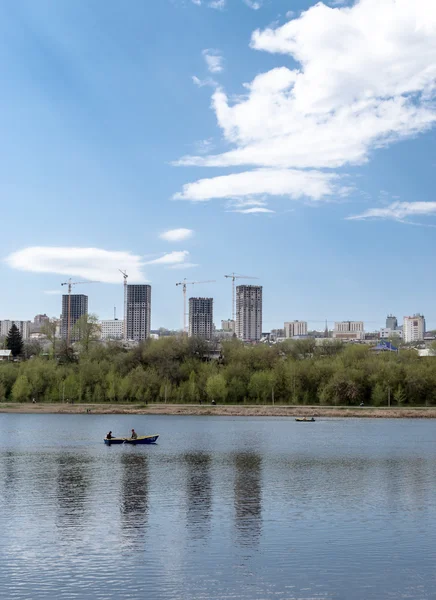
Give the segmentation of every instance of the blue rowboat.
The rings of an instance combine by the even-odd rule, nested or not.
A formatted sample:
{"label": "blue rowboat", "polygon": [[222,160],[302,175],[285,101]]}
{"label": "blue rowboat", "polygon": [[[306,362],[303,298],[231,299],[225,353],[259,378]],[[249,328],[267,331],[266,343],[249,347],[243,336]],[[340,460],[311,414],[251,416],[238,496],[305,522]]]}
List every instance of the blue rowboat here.
{"label": "blue rowboat", "polygon": [[147,436],[139,436],[135,439],[129,438],[113,438],[109,439],[105,438],[103,442],[107,445],[120,444],[131,444],[135,445],[142,444],[152,444],[156,443],[157,439],[158,439],[159,435],[151,435]]}

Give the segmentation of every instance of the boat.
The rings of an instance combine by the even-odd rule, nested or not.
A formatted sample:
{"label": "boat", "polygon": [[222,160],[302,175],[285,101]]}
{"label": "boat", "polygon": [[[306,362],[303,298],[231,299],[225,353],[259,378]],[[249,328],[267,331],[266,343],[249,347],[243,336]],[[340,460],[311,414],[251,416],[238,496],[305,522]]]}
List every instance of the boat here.
{"label": "boat", "polygon": [[296,420],[294,421],[301,422],[315,422],[315,421],[314,417],[298,417],[294,419]]}
{"label": "boat", "polygon": [[119,438],[115,437],[110,439],[104,438],[104,442],[106,445],[119,444],[131,444],[135,445],[142,444],[152,444],[156,443],[156,442],[159,437],[158,433],[157,435],[139,436],[135,439],[129,438]]}

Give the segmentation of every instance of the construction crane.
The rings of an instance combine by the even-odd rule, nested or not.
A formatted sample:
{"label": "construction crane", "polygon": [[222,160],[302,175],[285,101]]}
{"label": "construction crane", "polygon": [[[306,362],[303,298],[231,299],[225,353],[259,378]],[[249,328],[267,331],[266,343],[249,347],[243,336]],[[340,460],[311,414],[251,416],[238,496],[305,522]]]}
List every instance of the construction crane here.
{"label": "construction crane", "polygon": [[260,279],[257,277],[239,275],[235,273],[231,273],[233,274],[223,276],[226,278],[228,278],[232,279],[232,319],[235,325],[233,326],[236,326],[235,321],[235,280],[238,279]]}
{"label": "construction crane", "polygon": [[191,285],[216,282],[215,281],[217,280],[198,281],[194,281],[190,282],[186,280],[186,277],[183,281],[176,283],[176,286],[182,286],[183,292],[183,318],[184,332],[186,335],[187,331],[187,326],[186,319],[187,315],[186,306],[186,287],[187,285]]}
{"label": "construction crane", "polygon": [[61,283],[61,286],[68,285],[68,298],[67,321],[67,334],[66,339],[67,345],[68,347],[70,342],[71,324],[71,298],[72,286],[75,285],[85,284],[92,283],[99,283],[99,281],[82,281],[74,282],[70,279],[66,282]]}
{"label": "construction crane", "polygon": [[127,272],[120,269],[119,270],[120,272],[123,276],[124,280],[124,312],[123,333],[123,338],[125,342],[127,339],[127,282],[128,276]]}

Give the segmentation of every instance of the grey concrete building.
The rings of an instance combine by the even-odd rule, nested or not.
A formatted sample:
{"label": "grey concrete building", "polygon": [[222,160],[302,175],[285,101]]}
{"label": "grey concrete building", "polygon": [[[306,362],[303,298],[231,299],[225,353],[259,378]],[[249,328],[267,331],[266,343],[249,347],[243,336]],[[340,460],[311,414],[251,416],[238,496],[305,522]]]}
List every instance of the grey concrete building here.
{"label": "grey concrete building", "polygon": [[142,341],[150,337],[151,311],[151,286],[143,284],[128,284],[127,290],[126,325],[127,340],[138,341]]}
{"label": "grey concrete building", "polygon": [[200,297],[196,298],[193,297],[189,299],[189,337],[196,336],[211,340],[213,333],[213,298],[204,298]]}
{"label": "grey concrete building", "polygon": [[248,342],[260,341],[262,333],[262,286],[242,285],[236,287],[236,335],[238,338]]}
{"label": "grey concrete building", "polygon": [[398,328],[398,322],[396,317],[391,314],[387,316],[386,321],[386,329],[395,330]]}
{"label": "grey concrete building", "polygon": [[[78,341],[78,336],[74,331],[74,326],[79,318],[88,313],[88,296],[81,294],[72,294],[70,295],[66,294],[62,296],[62,304],[61,327],[61,335],[62,339],[67,339],[68,335],[68,311],[70,314],[70,342]],[[69,297],[70,299],[70,309],[69,306]]]}

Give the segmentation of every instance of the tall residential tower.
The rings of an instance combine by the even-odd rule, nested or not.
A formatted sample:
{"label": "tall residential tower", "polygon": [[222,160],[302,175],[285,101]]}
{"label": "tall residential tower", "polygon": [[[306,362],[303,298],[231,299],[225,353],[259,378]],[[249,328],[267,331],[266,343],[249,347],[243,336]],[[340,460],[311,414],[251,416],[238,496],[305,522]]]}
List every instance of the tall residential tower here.
{"label": "tall residential tower", "polygon": [[262,332],[262,286],[242,285],[236,287],[236,335],[238,338],[248,342],[253,341],[260,341]]}
{"label": "tall residential tower", "polygon": [[74,326],[80,317],[88,313],[88,296],[81,294],[72,294],[70,295],[66,294],[62,296],[61,334],[62,339],[68,339],[68,319],[70,326],[70,334],[69,338],[70,342],[74,342],[79,339],[78,334],[74,330]]}
{"label": "tall residential tower", "polygon": [[204,338],[208,340],[212,339],[213,329],[213,298],[189,298],[189,337],[196,336]]}
{"label": "tall residential tower", "polygon": [[150,335],[151,309],[151,286],[142,284],[127,284],[127,299],[126,322],[127,340],[140,341],[147,339]]}

